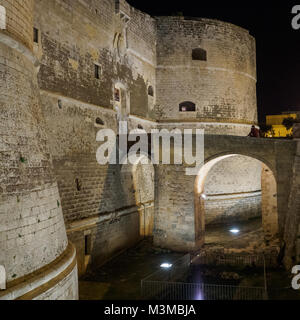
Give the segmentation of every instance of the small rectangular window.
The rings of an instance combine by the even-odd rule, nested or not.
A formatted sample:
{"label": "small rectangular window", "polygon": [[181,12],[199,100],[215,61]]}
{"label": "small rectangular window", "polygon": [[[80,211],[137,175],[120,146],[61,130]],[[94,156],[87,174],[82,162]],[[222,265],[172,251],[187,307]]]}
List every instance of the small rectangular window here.
{"label": "small rectangular window", "polygon": [[192,50],[192,59],[195,60],[203,61],[207,61],[207,54],[206,50],[205,50],[201,48],[197,48]]}
{"label": "small rectangular window", "polygon": [[101,67],[99,65],[95,64],[95,77],[96,79],[100,79],[101,73]]}
{"label": "small rectangular window", "polygon": [[34,28],[33,33],[34,38],[34,42],[37,43],[39,42],[39,30],[36,28]]}

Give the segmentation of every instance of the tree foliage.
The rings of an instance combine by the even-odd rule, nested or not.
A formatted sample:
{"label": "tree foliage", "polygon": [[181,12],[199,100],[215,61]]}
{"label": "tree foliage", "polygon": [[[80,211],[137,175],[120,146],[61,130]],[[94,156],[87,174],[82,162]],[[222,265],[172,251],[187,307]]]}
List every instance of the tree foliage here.
{"label": "tree foliage", "polygon": [[294,123],[296,123],[296,119],[295,119],[291,117],[287,117],[289,118],[285,118],[282,123],[282,125],[284,125],[288,131],[293,127]]}
{"label": "tree foliage", "polygon": [[273,129],[272,125],[268,125],[264,123],[262,123],[258,126],[260,127],[260,131],[263,137],[267,137],[265,136],[269,133],[273,133]]}

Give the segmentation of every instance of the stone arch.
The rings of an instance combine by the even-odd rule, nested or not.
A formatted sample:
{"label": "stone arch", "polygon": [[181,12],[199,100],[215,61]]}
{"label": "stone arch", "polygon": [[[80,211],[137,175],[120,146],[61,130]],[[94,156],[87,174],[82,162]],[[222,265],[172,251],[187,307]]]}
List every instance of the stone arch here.
{"label": "stone arch", "polygon": [[[117,115],[117,121],[127,121],[128,117],[130,113],[130,94],[128,88],[121,82],[115,82],[113,89],[114,103],[114,110],[116,111]],[[119,128],[121,131],[126,128]]]}
{"label": "stone arch", "polygon": [[239,152],[241,151],[236,152],[236,151],[229,150],[229,151],[220,152],[215,154],[214,155],[205,157],[205,164],[217,158],[228,156],[243,156],[255,159],[268,166],[273,173],[276,179],[277,179],[277,172],[276,168],[274,164],[264,157],[262,157],[258,154],[250,152],[251,151],[245,152]]}
{"label": "stone arch", "polygon": [[117,54],[117,57],[120,58],[125,53],[126,49],[126,42],[125,38],[123,34],[119,32],[116,32],[114,36],[113,45],[114,48]]}
{"label": "stone arch", "polygon": [[155,173],[155,168],[148,154],[141,154],[138,159],[136,158],[132,159],[130,153],[128,156],[128,164],[123,164],[121,168],[121,173],[123,189],[127,191],[129,197],[130,197],[129,201],[132,202],[138,207],[140,223],[140,237],[147,237],[152,236],[154,224],[154,201],[155,187],[154,183]]}
{"label": "stone arch", "polygon": [[204,192],[204,187],[206,179],[211,169],[218,163],[223,160],[233,157],[241,155],[259,160],[262,164],[262,223],[264,234],[264,238],[269,241],[278,237],[279,228],[278,221],[278,214],[277,183],[275,174],[269,165],[264,161],[256,156],[245,155],[237,153],[222,153],[224,154],[219,154],[206,159],[195,180],[194,191],[195,231],[197,246],[203,245],[205,241],[205,202],[206,196]]}

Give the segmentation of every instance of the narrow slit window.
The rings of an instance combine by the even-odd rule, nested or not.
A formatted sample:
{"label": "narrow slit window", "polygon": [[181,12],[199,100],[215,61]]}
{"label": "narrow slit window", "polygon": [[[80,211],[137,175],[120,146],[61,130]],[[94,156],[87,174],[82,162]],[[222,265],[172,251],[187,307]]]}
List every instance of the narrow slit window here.
{"label": "narrow slit window", "polygon": [[37,43],[39,42],[39,30],[36,28],[34,28],[33,32],[34,38],[34,42]]}
{"label": "narrow slit window", "polygon": [[77,177],[75,181],[77,191],[81,191],[81,183],[79,179]]}
{"label": "narrow slit window", "polygon": [[85,235],[85,254],[86,256],[91,255],[91,235]]}
{"label": "narrow slit window", "polygon": [[101,67],[99,65],[95,64],[95,77],[96,79],[100,79],[101,73]]}
{"label": "narrow slit window", "polygon": [[148,95],[153,97],[154,95],[154,90],[152,86],[149,86],[148,91]]}

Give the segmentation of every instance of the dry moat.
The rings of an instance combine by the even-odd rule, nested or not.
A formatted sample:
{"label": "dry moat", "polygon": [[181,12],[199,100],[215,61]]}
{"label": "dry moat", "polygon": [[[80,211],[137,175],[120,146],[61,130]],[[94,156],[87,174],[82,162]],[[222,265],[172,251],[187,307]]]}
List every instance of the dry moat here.
{"label": "dry moat", "polygon": [[[83,277],[79,283],[80,300],[138,300],[143,299],[141,292],[141,280],[161,269],[160,265],[166,262],[172,264],[182,258],[183,254],[160,249],[153,247],[151,239],[147,239],[140,242],[136,247],[129,250],[118,256],[99,268],[89,273]],[[212,285],[232,286],[241,287],[264,287],[266,280],[268,289],[268,294],[267,298],[270,300],[293,299],[297,300],[300,299],[300,292],[291,289],[291,275],[281,268],[267,268],[265,280],[263,267],[253,267],[249,266],[245,267],[197,265],[196,263],[190,266],[189,271],[184,280],[189,283],[204,283]],[[194,296],[192,299],[198,300],[203,298]],[[227,300],[226,295],[223,300]]]}

